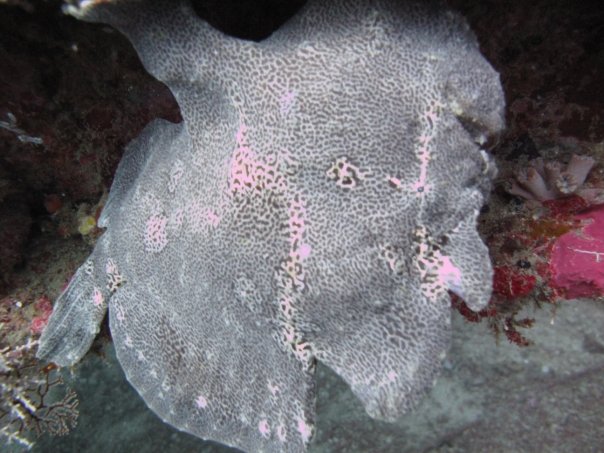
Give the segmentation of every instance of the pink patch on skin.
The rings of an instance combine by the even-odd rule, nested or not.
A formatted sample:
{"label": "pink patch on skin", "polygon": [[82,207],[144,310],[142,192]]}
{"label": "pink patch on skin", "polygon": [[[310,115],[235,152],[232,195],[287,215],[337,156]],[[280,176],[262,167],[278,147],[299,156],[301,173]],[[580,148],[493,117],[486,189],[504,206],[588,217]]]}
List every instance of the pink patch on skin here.
{"label": "pink patch on skin", "polygon": [[229,172],[229,187],[232,192],[242,192],[244,193],[250,190],[250,186],[253,182],[253,177],[252,173],[255,165],[255,156],[248,147],[239,146],[235,151],[231,160]]}
{"label": "pink patch on skin", "polygon": [[168,218],[162,214],[157,214],[149,217],[146,222],[145,227],[144,240],[145,250],[151,252],[159,252],[164,249],[168,242],[166,231],[166,226],[168,222]]}
{"label": "pink patch on skin", "polygon": [[430,140],[431,142],[432,137],[428,135],[424,134],[422,134],[419,138],[419,142],[424,145],[426,145]]}
{"label": "pink patch on skin", "polygon": [[303,260],[307,258],[310,256],[311,250],[311,246],[307,244],[302,244],[299,249],[298,251],[300,259]]}
{"label": "pink patch on skin", "polygon": [[288,325],[287,327],[291,327],[290,328],[285,330],[285,339],[287,343],[293,343],[295,336],[295,334],[292,327]]}
{"label": "pink patch on skin", "polygon": [[397,379],[398,376],[396,372],[392,371],[391,371],[387,373],[387,378],[388,382],[392,383],[393,382]]}
{"label": "pink patch on skin", "polygon": [[591,210],[576,216],[576,219],[589,223],[580,230],[566,233],[558,238],[552,250],[550,262],[550,270],[552,277],[552,286],[558,289],[569,299],[583,297],[598,297],[604,295],[604,205],[600,205]]}
{"label": "pink patch on skin", "polygon": [[310,426],[302,419],[301,418],[297,418],[297,429],[301,436],[304,443],[308,442],[312,435],[312,430]]}
{"label": "pink patch on skin", "polygon": [[267,385],[268,388],[272,395],[275,396],[280,390],[279,386],[273,384],[269,382]]}
{"label": "pink patch on skin", "polygon": [[293,306],[291,297],[286,295],[283,298],[280,302],[280,307],[283,314],[286,318],[286,319],[290,319],[292,316],[293,310]]}
{"label": "pink patch on skin", "polygon": [[258,429],[262,436],[266,438],[269,438],[270,434],[270,428],[267,420],[265,419],[264,419],[259,421],[258,425]]}
{"label": "pink patch on skin", "polygon": [[413,184],[412,184],[411,188],[414,193],[418,194],[422,194],[428,192],[432,187],[432,185],[425,185],[425,175],[424,175],[422,180],[419,181]]}
{"label": "pink patch on skin", "polygon": [[207,218],[209,223],[213,226],[217,226],[220,222],[220,218],[213,210],[209,209],[208,208],[207,214]]}
{"label": "pink patch on skin", "polygon": [[284,94],[280,99],[279,104],[280,102],[280,110],[281,114],[286,115],[288,114],[295,101],[298,92],[294,91],[289,91]]}
{"label": "pink patch on skin", "polygon": [[[429,151],[425,146],[420,149],[420,175],[417,182],[413,184],[415,191],[420,192],[426,192],[427,170],[430,159],[429,155]],[[420,188],[424,189],[420,191]]]}
{"label": "pink patch on skin", "polygon": [[395,186],[397,188],[399,188],[401,185],[402,184],[400,179],[395,177],[389,177],[388,180],[388,182]]}
{"label": "pink patch on skin", "polygon": [[442,256],[443,264],[438,271],[439,278],[439,282],[448,288],[455,292],[461,290],[462,284],[462,276],[461,272],[458,267],[456,267],[448,256]]}
{"label": "pink patch on skin", "polygon": [[300,343],[295,346],[295,348],[296,352],[300,353],[304,352],[306,347],[309,344],[307,343]]}
{"label": "pink patch on skin", "polygon": [[430,155],[431,151],[429,147],[429,144],[434,135],[435,124],[438,119],[438,113],[437,109],[441,107],[438,103],[429,107],[428,111],[424,115],[427,124],[425,125],[424,130],[418,139],[420,146],[416,153],[417,156],[420,161],[420,173],[416,182],[411,185],[412,191],[419,195],[423,195],[432,188],[427,185],[427,175],[428,165],[431,159]]}
{"label": "pink patch on skin", "polygon": [[96,287],[95,287],[93,291],[93,304],[98,307],[102,305],[104,301],[104,298],[100,290]]}
{"label": "pink patch on skin", "polygon": [[255,155],[248,147],[239,147],[236,151],[231,162],[230,173],[231,189],[234,191],[244,191],[249,190],[248,185],[253,183],[254,179],[253,174],[253,170],[256,165]]}
{"label": "pink patch on skin", "polygon": [[237,144],[232,156],[229,164],[228,185],[229,191],[234,194],[247,194],[254,191],[267,190],[285,190],[284,181],[279,182],[275,179],[274,175],[278,173],[278,167],[273,163],[266,162],[266,160],[258,156],[250,147],[246,139],[247,128],[243,124],[237,133],[236,138]]}
{"label": "pink patch on skin", "polygon": [[199,395],[195,401],[196,405],[198,409],[204,409],[206,408],[208,404],[207,400],[203,395]]}
{"label": "pink patch on skin", "polygon": [[296,213],[290,217],[288,222],[289,226],[292,231],[292,235],[299,236],[298,230],[302,228],[303,228],[303,221],[301,217]]}
{"label": "pink patch on skin", "polygon": [[117,274],[117,267],[112,259],[108,259],[106,265],[105,269],[107,274]]}

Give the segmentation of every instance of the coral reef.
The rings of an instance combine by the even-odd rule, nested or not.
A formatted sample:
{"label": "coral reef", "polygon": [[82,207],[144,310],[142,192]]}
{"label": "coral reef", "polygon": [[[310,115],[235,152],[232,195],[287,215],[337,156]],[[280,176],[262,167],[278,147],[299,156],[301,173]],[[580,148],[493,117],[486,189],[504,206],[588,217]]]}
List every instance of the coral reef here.
{"label": "coral reef", "polygon": [[603,206],[604,198],[604,184],[602,178],[591,177],[591,184],[585,184],[596,161],[591,157],[572,154],[566,167],[557,161],[546,162],[542,159],[532,160],[529,167],[515,172],[515,178],[505,186],[508,192],[532,202],[528,210],[532,215],[533,223],[537,229],[532,235],[547,243],[540,246],[543,256],[542,274],[546,279],[546,284],[557,296],[569,298],[582,297],[596,297],[604,295],[604,278],[598,264],[602,261],[604,254],[602,235],[604,228]]}
{"label": "coral reef", "polygon": [[533,216],[539,219],[540,225],[548,224],[550,231],[552,227],[562,234],[551,238],[553,243],[541,249],[549,251],[546,260],[549,264],[546,270],[548,278],[547,283],[559,296],[568,298],[585,297],[596,297],[604,295],[604,277],[598,263],[604,260],[604,246],[602,242],[602,233],[604,226],[603,206],[604,200],[604,185],[602,179],[593,178],[592,184],[586,184],[589,173],[596,161],[591,157],[572,154],[566,167],[557,161],[544,162],[543,158],[531,161],[528,168],[517,171],[514,179],[507,182],[506,189],[509,193],[542,205],[544,209],[535,212]]}
{"label": "coral reef", "polygon": [[568,164],[564,166],[557,161],[544,162],[542,158],[535,159],[529,162],[529,166],[518,171],[513,179],[509,180],[506,189],[510,194],[516,195],[528,200],[543,202],[573,195],[583,198],[588,204],[593,205],[604,202],[604,189],[591,187],[584,185],[588,175],[596,161],[591,156],[572,154]]}
{"label": "coral reef", "polygon": [[524,202],[510,213],[503,210],[484,214],[482,230],[487,234],[487,243],[494,259],[494,292],[488,307],[478,313],[471,313],[459,299],[453,299],[453,305],[468,321],[477,322],[486,319],[496,333],[504,333],[510,341],[525,347],[531,343],[518,329],[532,326],[532,319],[518,316],[526,306],[548,304],[554,306],[559,299],[604,296],[604,276],[599,265],[604,256],[604,246],[601,233],[604,229],[604,218],[601,205],[604,185],[600,170],[593,171],[596,161],[593,157],[572,155],[565,166],[558,161],[532,160],[528,166],[518,166],[509,170],[513,177],[503,173],[499,187]]}
{"label": "coral reef", "polygon": [[[501,74],[508,107],[506,113],[507,129],[492,152],[500,170],[500,178],[486,210],[479,220],[479,228],[487,243],[496,270],[501,267],[505,269],[501,286],[511,285],[507,295],[496,294],[481,318],[492,325],[496,332],[505,332],[506,319],[524,321],[532,309],[550,307],[555,317],[556,301],[574,294],[588,294],[558,287],[559,277],[553,277],[564,270],[558,264],[552,265],[552,250],[564,250],[559,239],[566,234],[573,238],[580,236],[582,228],[591,221],[584,214],[601,202],[604,187],[603,158],[604,123],[600,120],[604,107],[601,87],[604,83],[604,70],[601,61],[602,36],[600,31],[604,13],[596,1],[588,1],[577,4],[540,0],[530,3],[514,0],[510,2],[448,0],[465,14],[480,38],[482,51]],[[583,287],[580,279],[594,280],[586,276],[595,268],[593,263],[566,283]],[[514,295],[514,282],[517,287],[533,286],[528,294]],[[509,339],[516,343],[530,344],[522,329],[521,339],[515,334]],[[476,321],[476,316],[470,315],[468,319]]]}

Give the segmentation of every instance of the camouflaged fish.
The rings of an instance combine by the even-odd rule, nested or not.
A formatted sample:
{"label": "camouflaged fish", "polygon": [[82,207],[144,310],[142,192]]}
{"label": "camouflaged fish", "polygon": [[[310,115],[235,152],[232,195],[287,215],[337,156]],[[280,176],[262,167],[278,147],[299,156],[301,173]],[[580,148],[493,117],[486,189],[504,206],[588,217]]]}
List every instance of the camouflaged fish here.
{"label": "camouflaged fish", "polygon": [[37,355],[67,367],[85,355],[108,308],[112,336],[124,373],[151,409],[166,422],[183,431],[248,451],[303,452],[312,437],[315,418],[314,368],[318,360],[337,372],[350,386],[372,417],[391,421],[413,408],[434,382],[450,343],[450,290],[460,295],[473,310],[483,308],[491,295],[492,270],[487,250],[476,230],[476,217],[488,194],[496,169],[481,145],[503,127],[504,99],[498,75],[481,55],[475,37],[462,17],[437,3],[423,1],[311,0],[279,30],[262,42],[248,42],[224,35],[197,17],[187,2],[86,0],[67,9],[78,18],[112,24],[129,37],[148,71],[171,88],[182,111],[182,124],[154,120],[126,150],[98,225],[107,229],[56,304]]}

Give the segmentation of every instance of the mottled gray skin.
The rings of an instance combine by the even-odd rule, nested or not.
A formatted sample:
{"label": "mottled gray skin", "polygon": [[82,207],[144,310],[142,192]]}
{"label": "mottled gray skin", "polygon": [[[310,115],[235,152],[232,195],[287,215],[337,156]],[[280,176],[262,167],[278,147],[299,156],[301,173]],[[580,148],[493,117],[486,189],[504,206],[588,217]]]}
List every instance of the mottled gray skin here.
{"label": "mottled gray skin", "polygon": [[345,379],[373,417],[392,420],[414,407],[434,382],[450,342],[450,289],[461,295],[473,310],[483,308],[490,296],[492,272],[487,250],[476,231],[476,218],[490,187],[496,169],[477,143],[502,129],[504,100],[497,74],[480,54],[476,40],[463,19],[435,3],[398,1],[331,0],[309,2],[297,16],[262,43],[245,42],[223,35],[196,17],[185,3],[175,8],[173,2],[86,2],[69,11],[83,19],[111,23],[129,37],[149,72],[170,86],[182,110],[183,124],[154,121],[126,150],[99,225],[108,228],[57,304],[40,344],[39,356],[65,367],[78,361],[88,350],[108,306],[112,336],[125,374],[153,411],[179,429],[249,451],[302,452],[311,438],[314,420],[314,365],[319,359]]}

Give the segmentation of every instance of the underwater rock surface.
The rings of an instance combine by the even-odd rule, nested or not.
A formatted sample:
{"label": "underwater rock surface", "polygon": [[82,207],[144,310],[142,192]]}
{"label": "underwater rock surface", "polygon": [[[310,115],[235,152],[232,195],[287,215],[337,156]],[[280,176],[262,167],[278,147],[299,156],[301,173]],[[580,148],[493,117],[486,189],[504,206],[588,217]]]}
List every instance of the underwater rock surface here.
{"label": "underwater rock surface", "polygon": [[503,128],[504,99],[497,74],[483,58],[465,20],[436,3],[343,1],[312,1],[271,37],[257,44],[228,37],[199,20],[185,3],[176,7],[173,2],[84,2],[70,12],[87,20],[110,23],[129,36],[148,71],[171,87],[185,120],[178,125],[156,120],[129,146],[121,162],[99,225],[108,229],[59,299],[41,341],[38,356],[65,366],[77,362],[89,348],[107,308],[117,356],[130,382],[160,418],[184,431],[251,451],[304,451],[314,429],[314,369],[318,359],[345,379],[371,416],[392,421],[415,406],[435,380],[450,343],[450,290],[459,294],[473,310],[483,308],[490,298],[492,273],[488,253],[475,228],[476,217],[488,193],[496,169],[480,145]]}

